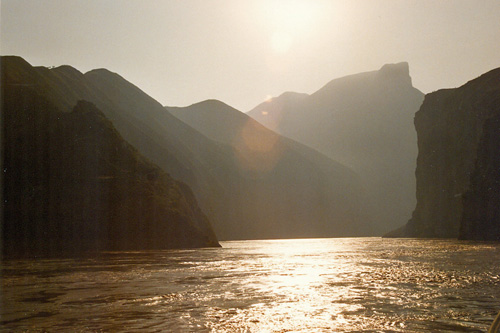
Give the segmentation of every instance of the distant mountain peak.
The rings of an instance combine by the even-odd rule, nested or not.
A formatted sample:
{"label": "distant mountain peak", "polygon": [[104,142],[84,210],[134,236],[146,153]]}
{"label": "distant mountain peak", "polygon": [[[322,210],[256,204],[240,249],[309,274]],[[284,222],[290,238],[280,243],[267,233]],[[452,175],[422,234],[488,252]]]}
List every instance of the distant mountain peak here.
{"label": "distant mountain peak", "polygon": [[209,99],[195,103],[189,106],[195,106],[214,107],[222,107],[234,109],[234,108],[227,104],[219,100],[215,99]]}
{"label": "distant mountain peak", "polygon": [[331,158],[353,168],[359,175],[365,189],[367,206],[366,211],[371,217],[375,228],[379,232],[392,226],[396,226],[409,215],[415,204],[415,184],[414,165],[417,154],[416,134],[413,125],[414,114],[421,104],[424,96],[419,90],[413,87],[407,62],[387,64],[371,71],[354,74],[334,79],[315,92],[302,100],[281,96],[260,104],[252,110],[248,114],[265,126],[285,136],[314,148]]}
{"label": "distant mountain peak", "polygon": [[[182,107],[164,106],[165,109],[171,113],[176,114],[180,112],[186,115],[186,113],[195,114],[204,114],[207,116],[212,113],[230,113],[236,111],[239,115],[240,111],[225,103],[219,100],[215,99],[208,99],[190,105],[186,107]],[[175,117],[179,118],[178,116]]]}
{"label": "distant mountain peak", "polygon": [[370,89],[374,86],[382,89],[393,88],[414,89],[411,78],[409,74],[409,64],[406,62],[385,64],[378,70],[354,74],[334,79],[310,96],[318,98],[326,98],[324,96],[331,96],[332,94],[341,95],[351,91]]}
{"label": "distant mountain peak", "polygon": [[409,66],[408,62],[398,62],[400,63],[395,63],[387,64],[383,65],[379,71],[382,72],[395,73],[399,73],[402,75],[408,75],[409,77]]}
{"label": "distant mountain peak", "polygon": [[377,76],[386,80],[395,80],[402,81],[407,84],[412,85],[411,78],[409,74],[409,66],[408,62],[399,62],[401,63],[387,64],[383,65],[379,71],[378,70]]}

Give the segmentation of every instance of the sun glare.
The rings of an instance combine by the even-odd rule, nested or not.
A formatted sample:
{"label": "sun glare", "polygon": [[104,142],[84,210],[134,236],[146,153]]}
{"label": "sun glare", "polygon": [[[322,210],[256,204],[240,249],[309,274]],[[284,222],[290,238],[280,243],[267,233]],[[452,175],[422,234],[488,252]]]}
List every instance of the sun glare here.
{"label": "sun glare", "polygon": [[270,39],[270,44],[273,52],[282,54],[287,53],[295,41],[311,27],[319,17],[320,9],[317,2],[302,0],[275,0],[266,3],[267,18],[271,26]]}
{"label": "sun glare", "polygon": [[271,44],[274,51],[278,53],[286,53],[289,49],[292,43],[292,37],[289,33],[282,31],[276,31],[272,36],[271,40]]}
{"label": "sun glare", "polygon": [[290,32],[290,33],[299,32],[305,29],[314,22],[319,10],[317,3],[313,1],[301,0],[276,0],[268,2],[268,10],[270,17],[275,25],[275,28]]}

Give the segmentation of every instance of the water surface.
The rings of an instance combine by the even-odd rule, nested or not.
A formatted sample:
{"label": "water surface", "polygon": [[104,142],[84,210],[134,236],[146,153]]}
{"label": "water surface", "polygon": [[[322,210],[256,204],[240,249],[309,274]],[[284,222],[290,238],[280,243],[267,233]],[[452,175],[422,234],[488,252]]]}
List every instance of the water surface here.
{"label": "water surface", "polygon": [[318,239],[221,242],[223,248],[187,250],[106,253],[97,258],[75,259],[11,260],[2,261],[1,320],[3,330],[66,331],[105,331],[128,330],[188,332],[342,332],[369,331],[404,332],[438,331],[443,332],[474,332],[487,330],[500,308],[500,244],[462,242],[453,240],[409,240],[370,238],[346,238],[342,239]]}

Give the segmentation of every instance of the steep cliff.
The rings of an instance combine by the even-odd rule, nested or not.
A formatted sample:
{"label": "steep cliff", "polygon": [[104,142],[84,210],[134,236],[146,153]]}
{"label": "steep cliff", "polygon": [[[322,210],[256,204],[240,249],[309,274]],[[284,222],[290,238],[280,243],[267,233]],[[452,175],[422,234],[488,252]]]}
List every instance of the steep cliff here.
{"label": "steep cliff", "polygon": [[218,246],[218,242],[206,216],[201,212],[191,191],[186,185],[174,180],[166,173],[143,157],[117,133],[110,121],[91,102],[79,101],[70,112],[63,112],[47,99],[35,86],[14,80],[7,73],[13,74],[23,69],[22,62],[5,61],[2,57],[2,116],[3,193],[2,246],[4,254],[17,256],[68,255],[91,251],[110,250],[155,249]]}
{"label": "steep cliff", "polygon": [[470,187],[470,190],[465,193],[463,200],[463,213],[459,237],[461,239],[484,240],[489,240],[500,241],[500,91],[491,104],[492,108],[497,108],[498,115],[486,121],[483,128],[483,133],[478,147],[476,163],[473,170]]}
{"label": "steep cliff", "polygon": [[376,230],[380,235],[408,220],[415,205],[415,162],[417,155],[416,133],[413,124],[413,117],[423,101],[423,93],[413,87],[407,63],[386,64],[380,70],[351,75],[333,80],[311,95],[287,93],[260,104],[248,113],[252,117],[266,126],[285,136],[307,145],[351,168],[358,174],[367,193],[368,212]]}
{"label": "steep cliff", "polygon": [[498,164],[498,127],[495,119],[500,113],[500,69],[495,69],[473,80],[458,88],[441,90],[428,94],[415,117],[415,125],[418,136],[418,154],[416,174],[417,182],[417,204],[411,219],[404,227],[389,234],[388,236],[427,237],[458,237],[463,219],[461,238],[485,239],[496,236],[485,234],[498,229],[498,193],[494,190],[498,180],[498,169],[492,169]]}

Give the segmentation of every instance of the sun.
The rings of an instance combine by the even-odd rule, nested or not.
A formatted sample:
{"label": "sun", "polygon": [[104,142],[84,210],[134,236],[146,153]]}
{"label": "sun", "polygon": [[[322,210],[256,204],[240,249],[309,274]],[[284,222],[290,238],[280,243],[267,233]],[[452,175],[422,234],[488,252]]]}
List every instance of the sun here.
{"label": "sun", "polygon": [[286,53],[297,39],[307,32],[315,23],[321,11],[318,1],[304,0],[274,0],[266,2],[265,9],[267,13],[267,19],[270,24],[271,32],[270,37],[270,45],[273,51],[277,53]]}
{"label": "sun", "polygon": [[308,26],[308,25],[313,23],[315,17],[318,13],[318,6],[317,2],[304,0],[275,0],[268,3],[269,9],[269,13],[274,21],[281,29],[296,32],[302,30]]}

